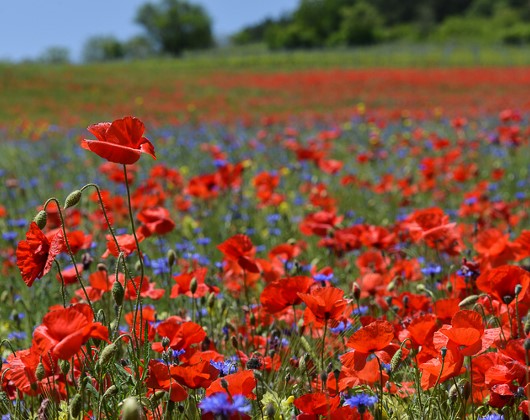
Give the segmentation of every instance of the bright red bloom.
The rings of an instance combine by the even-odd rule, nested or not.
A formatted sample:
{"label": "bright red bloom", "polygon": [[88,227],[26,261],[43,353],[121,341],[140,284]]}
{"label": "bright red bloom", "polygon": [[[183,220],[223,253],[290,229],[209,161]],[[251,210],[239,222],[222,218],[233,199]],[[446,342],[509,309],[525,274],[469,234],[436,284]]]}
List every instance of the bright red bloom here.
{"label": "bright red bloom", "polygon": [[394,338],[394,326],[387,321],[377,320],[363,327],[354,333],[347,342],[347,346],[355,350],[352,353],[355,369],[360,370],[364,368],[367,359],[370,354],[385,349],[391,342]]}
{"label": "bright red bloom", "polygon": [[518,266],[504,265],[484,272],[477,278],[476,285],[478,289],[490,295],[501,302],[508,304],[515,300],[515,289],[517,285],[522,286],[519,295],[519,300],[523,299],[527,291],[530,281],[530,273]]}
{"label": "bright red bloom", "polygon": [[187,391],[174,379],[171,376],[167,365],[156,360],[149,360],[148,374],[146,382],[147,387],[154,390],[161,389],[169,392],[171,401],[176,402],[182,401],[186,399],[188,395]]}
{"label": "bright red bloom", "polygon": [[233,236],[217,246],[218,249],[224,254],[226,259],[237,262],[240,267],[252,273],[260,273],[259,265],[255,262],[254,257],[255,249],[249,237],[242,234],[238,234]]}
{"label": "bright red bloom", "polygon": [[155,207],[151,208],[145,209],[139,213],[137,217],[144,224],[139,228],[146,238],[147,237],[156,234],[163,235],[172,231],[175,227],[175,222],[171,219],[169,211],[163,207]]}
{"label": "bright red bloom", "polygon": [[57,309],[46,314],[43,319],[43,323],[35,329],[33,337],[34,346],[39,350],[40,354],[46,354],[50,351],[55,358],[65,360],[69,359],[79,352],[80,348],[84,344],[91,338],[104,340],[108,340],[108,329],[99,322],[93,322],[94,315],[88,304],[78,304],[65,308]]}
{"label": "bright red bloom", "polygon": [[[214,381],[206,390],[206,395],[207,397],[218,392],[229,393],[230,396],[237,395],[242,395],[249,399],[256,399],[256,395],[251,391],[257,386],[257,381],[252,370],[245,370],[225,376]],[[221,384],[223,379],[228,385],[226,390]]]}
{"label": "bright red bloom", "polygon": [[[183,323],[179,321],[177,317],[173,316],[158,324],[157,332],[160,337],[166,337],[170,339],[169,347],[174,350],[187,350],[191,345],[201,343],[206,337],[206,333],[201,326],[191,321]],[[161,353],[164,349],[160,342],[157,342],[152,345],[153,350]]]}
{"label": "bright red bloom", "polygon": [[54,236],[51,243],[39,228],[35,222],[32,222],[26,235],[26,239],[19,242],[16,253],[17,259],[17,266],[19,267],[23,280],[30,288],[35,280],[42,277],[50,271],[54,260],[57,255],[62,252],[64,245],[63,235],[60,231]]}
{"label": "bright red bloom", "polygon": [[302,412],[306,414],[322,415],[326,415],[331,412],[337,409],[340,403],[340,399],[338,396],[332,397],[321,392],[314,393],[306,394],[294,400],[294,405]]}
{"label": "bright red bloom", "polygon": [[132,164],[139,160],[141,153],[146,153],[156,159],[154,147],[150,141],[143,136],[145,128],[143,122],[134,117],[127,116],[121,119],[116,120],[111,123],[109,122],[100,123],[89,126],[88,129],[98,140],[90,140],[84,139],[81,144],[83,148],[91,151],[111,162],[123,164]]}
{"label": "bright red bloom", "polygon": [[289,306],[300,304],[302,300],[298,293],[306,293],[315,282],[312,278],[305,276],[296,276],[277,280],[267,285],[261,294],[260,301],[267,312],[271,313],[276,313],[281,311]]}
{"label": "bright red bloom", "polygon": [[347,300],[343,298],[344,294],[343,290],[333,287],[327,287],[314,289],[309,294],[298,293],[298,296],[306,303],[307,307],[304,316],[306,323],[310,322],[309,318],[313,318],[317,323],[324,323],[330,320],[335,320],[339,321],[343,318],[345,310],[348,304]]}

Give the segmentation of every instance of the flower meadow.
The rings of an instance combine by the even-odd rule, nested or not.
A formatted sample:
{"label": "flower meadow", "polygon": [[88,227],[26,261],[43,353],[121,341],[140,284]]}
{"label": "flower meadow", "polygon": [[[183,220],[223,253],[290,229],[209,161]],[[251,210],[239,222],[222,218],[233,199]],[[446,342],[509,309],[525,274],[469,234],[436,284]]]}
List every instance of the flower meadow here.
{"label": "flower meadow", "polygon": [[[305,115],[226,123],[193,119],[176,123],[129,115],[83,127],[41,125],[26,137],[3,141],[0,159],[0,267],[4,286],[0,294],[0,331],[2,350],[0,413],[7,419],[181,419],[528,419],[530,335],[530,226],[528,185],[530,178],[527,154],[530,138],[528,107],[520,92],[506,99],[507,105],[516,98],[517,106],[503,107],[499,93],[491,103],[476,97],[456,113],[443,111],[457,101],[457,92],[443,96],[443,87],[437,87],[442,108],[431,107],[423,112],[395,111],[396,91],[386,113],[358,103],[334,115],[332,95],[321,97],[330,110],[328,117]],[[286,83],[294,77],[269,77],[259,83]],[[21,136],[25,130],[9,130],[3,132]],[[315,76],[303,84],[321,84]],[[472,86],[471,70],[464,78]],[[432,79],[414,78],[420,85]]]}

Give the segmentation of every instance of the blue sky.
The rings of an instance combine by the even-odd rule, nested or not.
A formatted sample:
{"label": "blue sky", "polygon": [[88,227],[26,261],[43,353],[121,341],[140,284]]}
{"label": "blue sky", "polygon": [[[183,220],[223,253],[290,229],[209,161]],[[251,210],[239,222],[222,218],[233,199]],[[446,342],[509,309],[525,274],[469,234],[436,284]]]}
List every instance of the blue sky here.
{"label": "blue sky", "polygon": [[[113,35],[122,41],[142,32],[142,28],[134,23],[134,17],[138,7],[148,0],[1,0],[0,15],[0,60],[4,59],[16,61],[26,58],[37,58],[48,48],[54,46],[66,47],[70,50],[72,59],[78,60],[84,43],[89,37],[97,35]],[[213,19],[215,35],[228,35],[248,24],[255,23],[268,16],[277,17],[283,12],[291,11],[298,5],[298,0],[192,0],[192,3],[201,4]]]}

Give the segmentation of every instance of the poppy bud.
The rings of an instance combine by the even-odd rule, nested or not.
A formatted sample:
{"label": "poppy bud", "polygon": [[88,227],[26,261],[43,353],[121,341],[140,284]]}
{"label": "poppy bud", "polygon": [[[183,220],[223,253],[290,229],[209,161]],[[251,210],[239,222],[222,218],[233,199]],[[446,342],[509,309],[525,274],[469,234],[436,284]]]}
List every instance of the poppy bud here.
{"label": "poppy bud", "polygon": [[65,375],[69,372],[70,368],[70,363],[66,360],[59,360],[59,365],[61,372]]}
{"label": "poppy bud", "polygon": [[41,230],[46,226],[47,220],[47,215],[46,211],[42,210],[37,213],[33,220]]}
{"label": "poppy bud", "polygon": [[39,363],[36,368],[35,373],[37,380],[42,381],[46,375],[44,367],[41,361]]}
{"label": "poppy bud", "polygon": [[160,391],[156,391],[150,398],[151,403],[156,405],[167,393],[168,392],[164,391],[158,390]]}
{"label": "poppy bud", "polygon": [[134,397],[130,397],[123,401],[122,412],[121,420],[143,420],[146,418],[141,405],[138,400]]}
{"label": "poppy bud", "polygon": [[522,290],[522,286],[521,284],[517,284],[514,291],[516,296],[518,296]]}
{"label": "poppy bud", "polygon": [[357,282],[354,282],[352,287],[353,291],[354,300],[359,301],[361,294],[361,289]]}
{"label": "poppy bud", "polygon": [[142,265],[141,261],[138,260],[135,265],[135,270],[138,272],[140,272]]}
{"label": "poppy bud", "polygon": [[391,372],[392,372],[396,371],[399,366],[403,352],[402,348],[400,347],[393,356],[390,363],[391,368]]}
{"label": "poppy bud", "polygon": [[164,336],[161,341],[161,343],[164,349],[168,347],[170,343],[170,339],[166,336]]}
{"label": "poppy bud", "polygon": [[103,367],[107,365],[115,356],[117,352],[118,348],[116,344],[112,343],[104,348],[101,352],[99,358],[98,362],[97,362],[100,367]]}
{"label": "poppy bud", "polygon": [[193,296],[196,292],[198,287],[198,282],[196,278],[194,277],[193,277],[190,283],[190,291]]}
{"label": "poppy bud", "polygon": [[170,268],[175,264],[177,257],[176,252],[172,249],[170,249],[167,253],[166,257],[167,259],[168,264]]}
{"label": "poppy bud", "polygon": [[64,208],[65,209],[72,207],[79,203],[80,199],[81,199],[82,193],[80,190],[75,190],[68,195],[65,201]]}
{"label": "poppy bud", "polygon": [[447,352],[447,348],[445,346],[441,348],[440,351],[441,355],[444,360],[445,357]]}
{"label": "poppy bud", "polygon": [[69,409],[71,417],[76,418],[80,415],[82,408],[82,400],[81,395],[78,393],[74,395],[74,396],[71,400]]}
{"label": "poppy bud", "polygon": [[104,398],[112,396],[117,394],[118,390],[118,389],[116,385],[112,385],[106,390],[102,398]]}
{"label": "poppy bud", "polygon": [[320,373],[320,378],[322,382],[322,386],[324,389],[324,387],[327,382],[328,377],[328,373],[326,371],[324,371]]}
{"label": "poppy bud", "polygon": [[123,287],[119,281],[115,281],[113,285],[112,290],[112,295],[117,306],[121,306],[123,303],[124,296],[125,292]]}
{"label": "poppy bud", "polygon": [[98,263],[97,265],[97,269],[98,271],[102,271],[107,272],[108,270],[105,264],[103,263]]}
{"label": "poppy bud", "polygon": [[480,296],[478,295],[470,295],[462,300],[459,304],[458,306],[461,308],[463,308],[463,307],[475,304],[478,300]]}

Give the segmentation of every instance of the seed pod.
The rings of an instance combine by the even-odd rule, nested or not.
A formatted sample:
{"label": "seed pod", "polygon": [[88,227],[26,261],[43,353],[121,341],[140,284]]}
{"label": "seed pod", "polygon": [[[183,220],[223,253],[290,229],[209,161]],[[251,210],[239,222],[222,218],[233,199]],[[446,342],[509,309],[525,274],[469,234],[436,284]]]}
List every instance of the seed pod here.
{"label": "seed pod", "polygon": [[79,203],[80,199],[81,199],[82,193],[80,190],[75,190],[68,195],[65,201],[64,208],[66,209],[74,206]]}
{"label": "seed pod", "polygon": [[102,398],[105,398],[110,397],[117,394],[118,390],[119,389],[115,386],[117,385],[112,385],[106,390]]}
{"label": "seed pod", "polygon": [[196,292],[198,287],[198,282],[196,278],[194,277],[193,277],[190,283],[190,291],[193,296]]}
{"label": "seed pod", "polygon": [[82,409],[82,398],[80,394],[75,394],[73,398],[71,399],[69,408],[70,414],[74,419],[78,417],[81,413]]}
{"label": "seed pod", "polygon": [[123,303],[125,292],[123,287],[119,281],[115,281],[113,285],[112,290],[112,295],[117,306],[121,306]]}
{"label": "seed pod", "polygon": [[46,226],[47,220],[47,215],[46,211],[42,210],[37,213],[33,220],[41,230]]}

